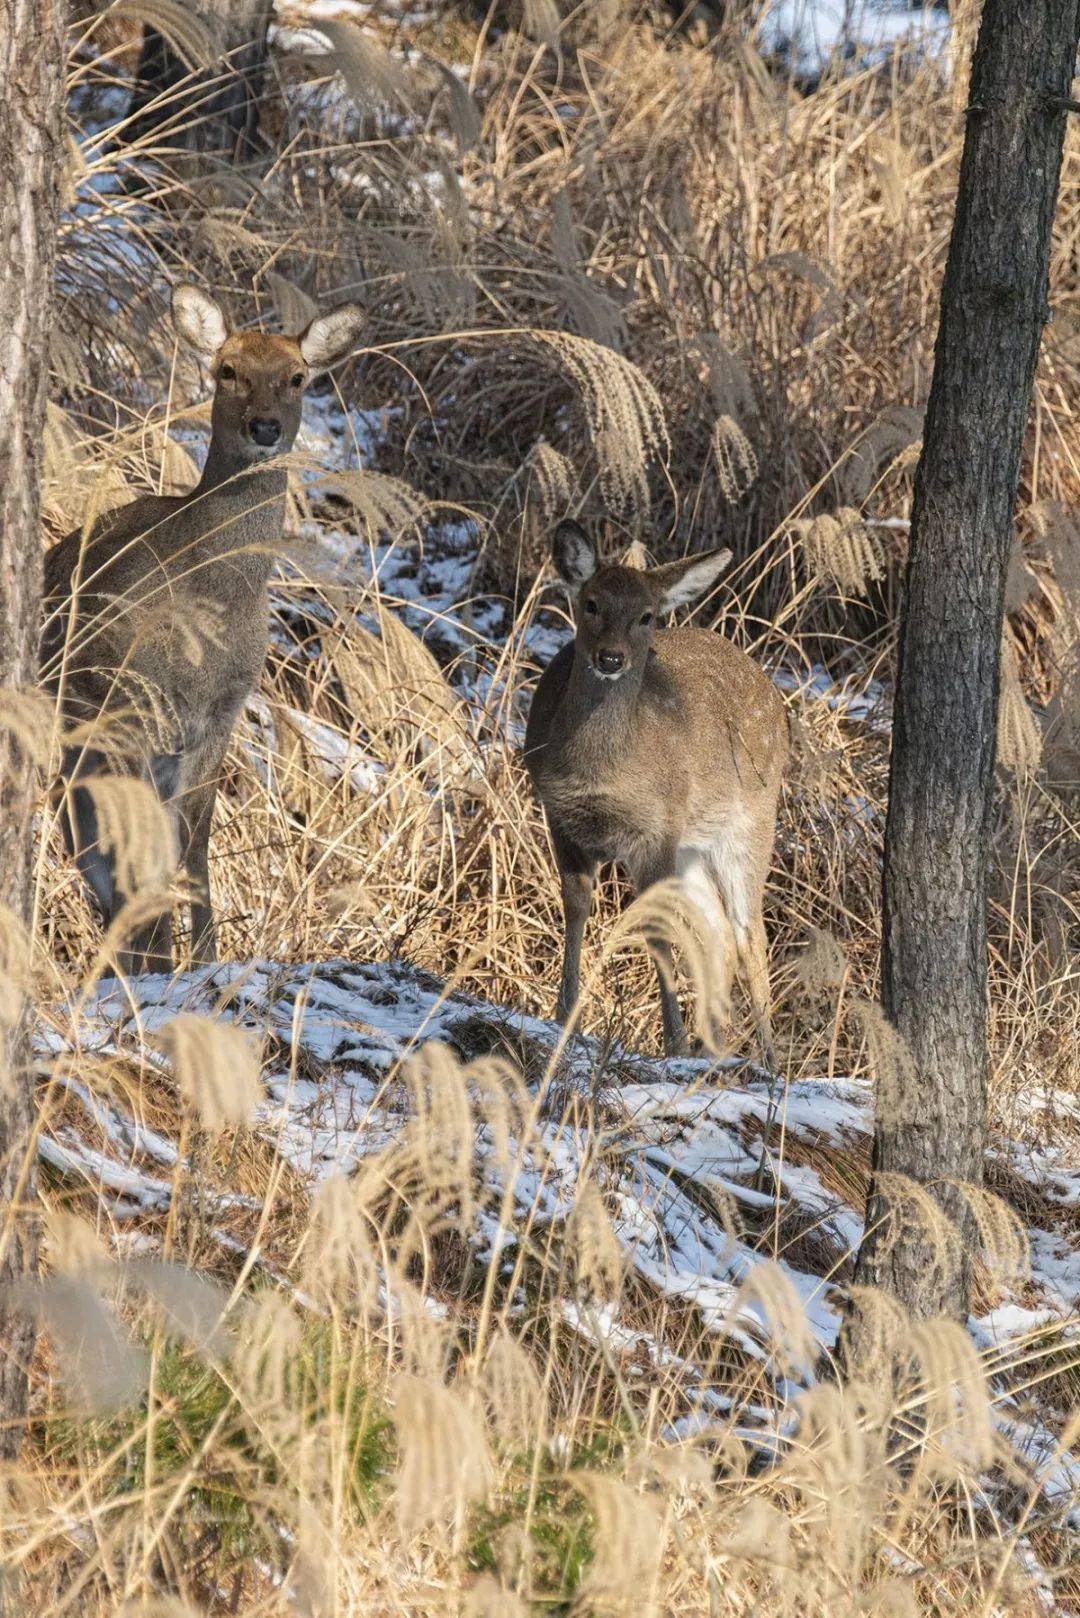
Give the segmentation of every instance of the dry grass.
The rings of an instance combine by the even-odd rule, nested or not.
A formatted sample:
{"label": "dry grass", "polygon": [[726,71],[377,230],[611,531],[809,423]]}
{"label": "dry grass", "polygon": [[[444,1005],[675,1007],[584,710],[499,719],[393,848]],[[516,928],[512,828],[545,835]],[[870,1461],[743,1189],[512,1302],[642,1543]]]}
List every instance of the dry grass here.
{"label": "dry grass", "polygon": [[[723,597],[702,612],[786,679],[798,746],[784,797],[769,916],[780,1064],[788,1079],[851,1073],[895,1088],[910,1060],[874,1013],[890,666],[912,478],[962,126],[952,91],[933,67],[900,61],[795,97],[732,29],[702,43],[639,19],[611,28],[607,9],[532,4],[497,38],[463,10],[332,25],[328,57],[277,52],[258,166],[194,166],[167,126],[136,149],[85,142],[71,165],[46,451],[46,522],[56,535],[137,491],[189,483],[202,394],[162,323],[167,278],[191,272],[215,286],[238,318],[300,323],[312,303],[359,297],[371,317],[367,349],[334,379],[333,439],[298,452],[263,700],[235,734],[210,853],[223,956],[229,961],[407,960],[490,1001],[542,1016],[554,1005],[562,940],[557,880],[516,749],[534,664],[529,635],[561,611],[542,574],[549,525],[570,510],[597,522],[610,555],[638,539],[657,559],[723,542],[737,554]],[[815,1349],[787,1272],[763,1261],[733,1304],[771,1326],[763,1358],[628,1272],[619,1238],[622,1124],[522,1037],[516,1061],[429,1052],[381,1081],[405,1094],[401,1135],[317,1193],[252,1115],[254,1048],[229,1024],[127,1030],[116,1054],[83,1050],[77,1024],[102,947],[97,923],[45,814],[32,958],[4,936],[4,980],[26,972],[67,1056],[42,1078],[43,1129],[109,1149],[107,1122],[68,1082],[179,1148],[171,1168],[137,1140],[130,1160],[164,1184],[161,1202],[120,1227],[97,1189],[48,1170],[49,1273],[26,1459],[0,1482],[11,1610],[93,1614],[614,1613],[828,1615],[1039,1611],[1032,1546],[1064,1612],[1078,1599],[1060,1514],[990,1422],[1007,1385],[1052,1424],[1076,1387],[1075,1342],[1051,1327],[999,1358],[943,1324],[913,1330],[878,1297],[859,1299],[877,1359],[841,1389],[823,1372],[768,1467],[741,1418],[755,1404],[780,1415]],[[997,1131],[1075,1130],[1052,1093],[1078,1091],[1076,662],[1080,348],[1072,331],[1080,208],[1080,134],[1070,131],[1055,238],[1052,303],[1024,466],[1009,622],[991,915],[991,1107]],[[608,949],[622,895],[606,878],[586,940],[585,1029],[633,1050],[659,1046],[653,972],[641,948]],[[131,67],[136,17],[183,9],[140,2],[75,29],[71,71],[76,121]],[[561,1139],[589,1143],[559,1219],[505,1189],[525,1161],[556,1183]],[[844,1268],[821,1231],[782,1225],[779,1194],[754,1233],[762,1255]],[[858,1206],[866,1152],[792,1139],[790,1152]],[[417,587],[467,520],[476,561],[452,603],[428,605]],[[974,1209],[999,1271],[1023,1265],[1015,1221],[980,1199]],[[133,794],[108,802],[116,841],[147,857],[159,843]],[[300,1040],[263,1054],[294,1082],[333,1087],[333,1061],[309,1069]],[[379,412],[372,465],[349,453],[358,411]],[[43,748],[41,714],[6,705],[3,716]],[[513,1230],[506,1265],[485,1262],[494,1230]],[[123,1361],[111,1381],[86,1374],[95,1353]],[[713,1184],[698,1188],[723,1224],[734,1216]],[[179,1259],[219,1290],[184,1291]]]}

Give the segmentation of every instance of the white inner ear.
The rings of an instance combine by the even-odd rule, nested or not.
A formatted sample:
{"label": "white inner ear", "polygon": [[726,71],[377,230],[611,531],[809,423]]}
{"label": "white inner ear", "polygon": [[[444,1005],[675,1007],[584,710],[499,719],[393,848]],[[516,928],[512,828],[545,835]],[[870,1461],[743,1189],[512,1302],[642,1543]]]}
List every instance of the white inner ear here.
{"label": "white inner ear", "polygon": [[358,309],[348,306],[314,319],[300,340],[300,351],[305,364],[313,370],[324,369],[348,352],[355,342],[363,317]]}
{"label": "white inner ear", "polygon": [[679,606],[687,604],[704,594],[731,562],[731,552],[725,551],[716,555],[704,558],[688,567],[666,590],[661,601],[661,613],[667,613]]}
{"label": "white inner ear", "polygon": [[172,303],[173,320],[178,333],[204,360],[211,361],[227,338],[228,332],[222,310],[214,299],[195,286],[180,286],[174,293]]}

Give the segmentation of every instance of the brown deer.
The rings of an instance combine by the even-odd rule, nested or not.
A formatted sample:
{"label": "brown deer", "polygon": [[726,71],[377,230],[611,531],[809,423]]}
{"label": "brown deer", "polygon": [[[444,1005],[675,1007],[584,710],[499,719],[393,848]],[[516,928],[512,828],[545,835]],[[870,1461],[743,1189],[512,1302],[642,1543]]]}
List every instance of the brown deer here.
{"label": "brown deer", "polygon": [[[658,620],[708,590],[731,560],[723,549],[646,570],[624,565],[599,566],[595,547],[578,524],[566,520],[556,530],[552,549],[556,571],[575,593],[576,639],[555,656],[538,683],[528,722],[525,747],[526,764],[547,817],[561,880],[565,919],[564,961],[556,1015],[566,1022],[578,1000],[581,947],[598,863],[612,861],[623,867],[639,894],[662,879],[679,876],[710,929],[717,1002],[710,1008],[717,1027],[726,1026],[736,965],[745,982],[762,1047],[771,1063],[771,1028],[762,896],[773,850],[778,792],[789,745],[785,708],[775,686],[746,654],[714,632],[688,627],[658,629]],[[671,947],[661,941],[652,946],[657,965],[666,1053],[685,1054],[689,1045],[674,986]]]}
{"label": "brown deer", "polygon": [[[213,375],[212,435],[202,477],[193,491],[177,497],[146,495],[105,515],[88,534],[75,530],[47,554],[42,675],[57,695],[64,727],[80,726],[89,739],[64,751],[65,833],[80,870],[110,923],[130,896],[121,891],[112,851],[103,846],[92,792],[80,783],[102,772],[138,777],[152,784],[164,805],[192,888],[192,956],[200,962],[216,958],[208,878],[208,842],[219,777],[236,717],[260,677],[268,645],[267,581],[282,539],[287,473],[281,458],[295,442],[307,383],[353,349],[364,316],[348,304],[314,319],[299,337],[229,330],[218,302],[194,285],[183,285],[172,293],[172,316],[177,333]],[[120,964],[128,971],[173,969],[171,915],[167,910],[133,933]]]}

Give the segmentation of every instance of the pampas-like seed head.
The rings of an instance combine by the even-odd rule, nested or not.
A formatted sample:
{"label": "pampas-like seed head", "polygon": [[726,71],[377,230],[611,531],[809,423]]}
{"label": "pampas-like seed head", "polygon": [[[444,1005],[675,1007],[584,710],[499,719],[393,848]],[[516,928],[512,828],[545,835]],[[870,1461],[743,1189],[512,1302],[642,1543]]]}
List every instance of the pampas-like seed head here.
{"label": "pampas-like seed head", "polygon": [[399,1459],[395,1479],[395,1502],[400,1529],[407,1537],[438,1524],[459,1523],[470,1505],[487,1497],[493,1476],[482,1424],[478,1412],[460,1392],[431,1377],[400,1376],[395,1385],[395,1424],[399,1445]]}
{"label": "pampas-like seed head", "polygon": [[213,1132],[250,1123],[260,1095],[260,1054],[257,1044],[247,1032],[233,1024],[185,1012],[165,1024],[156,1039],[173,1064],[180,1093],[207,1129]]}
{"label": "pampas-like seed head", "polygon": [[[24,922],[4,901],[0,899],[0,1030],[14,1026],[24,1012],[32,985],[31,954],[30,940]],[[0,1071],[0,1088],[4,1074]]]}
{"label": "pampas-like seed head", "polygon": [[712,429],[711,443],[721,489],[726,499],[734,504],[751,488],[758,475],[758,461],[756,453],[744,430],[732,416],[724,414],[717,419]]}
{"label": "pampas-like seed head", "polygon": [[400,61],[390,54],[373,34],[350,20],[319,20],[319,31],[329,39],[333,48],[332,59],[343,77],[350,95],[361,109],[373,112],[385,106],[411,107],[414,97],[411,77]]}
{"label": "pampas-like seed head", "polygon": [[77,1214],[58,1207],[48,1209],[46,1216],[47,1247],[53,1264],[58,1271],[69,1276],[102,1276],[112,1268],[112,1260],[108,1248],[88,1221]]}
{"label": "pampas-like seed head", "polygon": [[900,1240],[916,1240],[921,1242],[931,1276],[940,1281],[953,1276],[961,1255],[960,1234],[931,1193],[922,1185],[906,1176],[890,1172],[879,1172],[874,1177],[872,1216],[875,1223],[881,1221],[877,1237],[877,1250],[882,1260],[888,1257]]}
{"label": "pampas-like seed head", "polygon": [[870,583],[882,579],[885,571],[883,554],[878,540],[865,525],[857,510],[843,506],[834,513],[823,513],[813,518],[799,519],[791,526],[801,542],[808,569],[816,577],[831,580],[845,595],[864,596]]}
{"label": "pampas-like seed head", "polygon": [[926,1434],[921,1459],[930,1476],[949,1482],[960,1476],[984,1470],[992,1463],[995,1452],[993,1410],[983,1365],[967,1331],[960,1323],[942,1318],[916,1324],[909,1343],[914,1388],[909,1396],[919,1408]]}
{"label": "pampas-like seed head", "polygon": [[993,1273],[1002,1281],[1024,1280],[1030,1273],[1030,1241],[1027,1229],[1014,1209],[983,1186],[962,1180],[951,1181],[970,1211],[977,1227],[986,1260]]}
{"label": "pampas-like seed head", "polygon": [[809,996],[821,994],[839,987],[843,981],[848,965],[844,950],[834,935],[826,930],[810,925],[806,929],[808,946],[795,958],[795,975],[802,989]]}
{"label": "pampas-like seed head", "polygon": [[81,777],[77,787],[90,793],[96,814],[101,847],[113,859],[117,892],[135,896],[142,890],[159,892],[167,888],[176,871],[178,855],[173,824],[158,794],[149,783],[132,776],[104,774]]}
{"label": "pampas-like seed head", "polygon": [[379,1295],[380,1279],[377,1255],[373,1248],[369,1201],[364,1191],[372,1186],[370,1174],[366,1181],[336,1173],[322,1182],[314,1196],[305,1244],[305,1284],[315,1298],[326,1305],[358,1309],[364,1315],[374,1308]]}
{"label": "pampas-like seed head", "polygon": [[761,1320],[766,1330],[774,1357],[784,1374],[803,1375],[816,1359],[817,1346],[801,1299],[792,1281],[780,1265],[770,1260],[760,1259],[752,1264],[736,1295],[727,1318],[734,1324],[750,1312]]}
{"label": "pampas-like seed head", "polygon": [[484,1405],[492,1433],[505,1444],[528,1444],[535,1442],[541,1417],[542,1390],[540,1380],[527,1353],[518,1341],[503,1327],[492,1338],[477,1377],[477,1390]]}
{"label": "pampas-like seed head", "polygon": [[272,1291],[262,1291],[246,1307],[236,1335],[236,1344],[231,1360],[231,1366],[249,1404],[258,1414],[261,1421],[271,1420],[277,1423],[289,1407],[293,1391],[290,1382],[291,1368],[301,1341],[300,1324],[295,1311],[283,1297]]}
{"label": "pampas-like seed head", "polygon": [[5,732],[14,739],[21,751],[32,764],[44,768],[49,764],[55,727],[53,704],[43,693],[33,690],[0,687],[0,732]]}
{"label": "pampas-like seed head", "polygon": [[636,365],[610,348],[571,333],[532,331],[531,339],[560,363],[581,394],[597,460],[602,493],[611,511],[645,516],[649,508],[648,465],[654,456],[667,457],[670,444],[663,405],[655,386]]}
{"label": "pampas-like seed head", "polygon": [[570,507],[576,482],[576,474],[572,462],[557,450],[545,439],[539,439],[531,450],[528,463],[533,476],[533,484],[542,524],[548,528],[565,515]]}
{"label": "pampas-like seed head", "polygon": [[910,1338],[910,1320],[903,1306],[891,1293],[880,1287],[854,1284],[847,1289],[847,1299],[853,1319],[847,1333],[847,1349],[853,1370],[865,1381],[877,1380],[882,1386],[890,1386],[894,1369]]}
{"label": "pampas-like seed head", "polygon": [[1038,767],[1042,756],[1042,733],[1038,722],[1025,697],[1020,679],[1019,666],[1015,646],[1008,634],[1002,640],[1001,671],[997,740],[998,762],[1019,776],[1031,775]]}
{"label": "pampas-like seed head", "polygon": [[591,1293],[603,1299],[616,1298],[621,1288],[624,1263],[623,1250],[613,1228],[599,1189],[593,1179],[586,1179],[579,1187],[567,1225],[567,1240],[574,1257],[576,1274],[580,1283]]}
{"label": "pampas-like seed head", "polygon": [[867,1045],[869,1065],[875,1081],[875,1103],[878,1119],[894,1125],[911,1122],[917,1105],[919,1081],[917,1066],[907,1042],[878,1002],[859,999],[853,1003],[853,1012],[861,1026]]}
{"label": "pampas-like seed head", "polygon": [[664,1545],[663,1523],[658,1501],[652,1496],[637,1492],[620,1479],[604,1472],[572,1471],[566,1479],[586,1498],[597,1521],[594,1556],[581,1588],[593,1612],[628,1618],[645,1618],[656,1611],[657,1584]]}
{"label": "pampas-like seed head", "polygon": [[518,1596],[489,1575],[479,1577],[466,1594],[462,1606],[462,1618],[529,1618],[528,1609]]}
{"label": "pampas-like seed head", "polygon": [[562,21],[556,0],[521,0],[523,30],[531,38],[546,46],[550,50],[558,54],[560,46],[560,36]]}

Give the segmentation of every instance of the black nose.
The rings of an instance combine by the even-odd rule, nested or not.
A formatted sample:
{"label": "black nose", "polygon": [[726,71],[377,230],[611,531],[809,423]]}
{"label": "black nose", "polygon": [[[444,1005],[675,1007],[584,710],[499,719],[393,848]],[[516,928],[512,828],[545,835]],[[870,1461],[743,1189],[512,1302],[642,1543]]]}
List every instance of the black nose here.
{"label": "black nose", "polygon": [[596,658],[596,666],[602,673],[611,674],[619,672],[625,664],[625,655],[621,652],[608,649],[598,651]]}
{"label": "black nose", "polygon": [[281,435],[281,425],[278,420],[271,418],[253,418],[249,424],[249,434],[253,442],[264,447],[270,447],[277,443]]}

